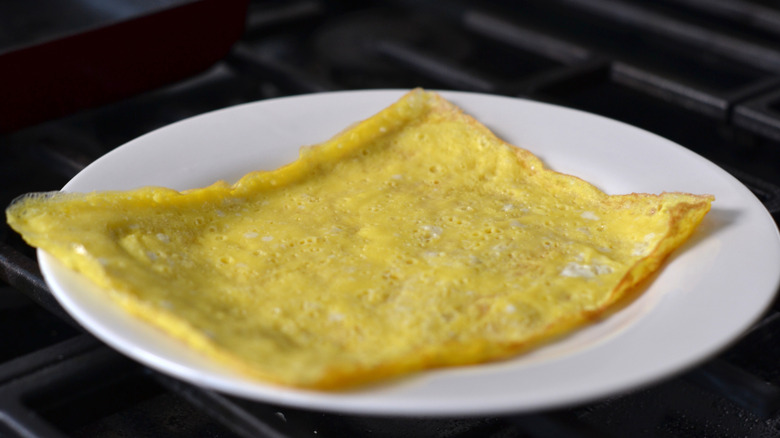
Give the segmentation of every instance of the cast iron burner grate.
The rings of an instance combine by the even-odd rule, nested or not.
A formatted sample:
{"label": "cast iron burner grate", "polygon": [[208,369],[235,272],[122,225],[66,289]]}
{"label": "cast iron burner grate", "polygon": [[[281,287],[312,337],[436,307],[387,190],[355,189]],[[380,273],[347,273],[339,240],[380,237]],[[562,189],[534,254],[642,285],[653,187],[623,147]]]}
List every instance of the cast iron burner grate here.
{"label": "cast iron burner grate", "polygon": [[[0,201],[5,205],[23,192],[56,190],[88,163],[119,145],[152,129],[213,109],[277,96],[338,89],[413,87],[471,90],[531,98],[599,113],[656,132],[722,165],[752,189],[777,219],[780,215],[780,76],[780,7],[767,2],[731,0],[548,0],[473,2],[396,1],[342,2],[301,0],[251,3],[245,35],[228,57],[209,70],[184,81],[118,102],[0,136]],[[0,229],[0,425],[0,437],[48,437],[129,436],[142,437],[342,437],[620,437],[780,436],[780,349],[780,314],[775,306],[739,343],[694,370],[656,385],[579,406],[530,414],[484,418],[387,418],[330,414],[240,400],[187,384],[148,369],[110,350],[78,327],[54,301],[40,275],[32,250],[4,225]]]}

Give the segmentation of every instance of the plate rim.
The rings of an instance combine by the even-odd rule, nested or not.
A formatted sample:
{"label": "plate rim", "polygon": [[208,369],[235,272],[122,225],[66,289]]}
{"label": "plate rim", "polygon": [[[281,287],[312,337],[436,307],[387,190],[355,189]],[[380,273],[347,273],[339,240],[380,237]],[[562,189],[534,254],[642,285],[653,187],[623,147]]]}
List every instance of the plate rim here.
{"label": "plate rim", "polygon": [[[476,406],[449,404],[423,407],[419,406],[408,408],[399,403],[366,403],[366,399],[311,391],[293,390],[271,386],[268,392],[260,392],[260,398],[256,389],[243,389],[209,382],[207,386],[217,390],[253,400],[334,412],[365,414],[386,414],[398,416],[454,416],[459,416],[526,412],[532,410],[566,406],[599,398],[624,390],[646,386],[691,368],[708,359],[738,340],[742,333],[763,314],[771,303],[780,282],[780,273],[776,273],[774,281],[774,290],[750,319],[743,321],[739,330],[730,339],[687,363],[657,373],[633,384],[614,382],[599,389],[579,390],[564,400],[560,397],[542,399],[537,403],[512,403],[501,399]],[[688,156],[692,160],[725,178],[737,190],[742,190],[747,202],[764,213],[764,220],[774,221],[764,206],[744,185],[726,171],[705,158],[688,149],[658,135],[617,120],[580,110],[532,100],[496,95],[457,91],[435,90],[450,100],[465,99],[495,99],[521,102],[525,105],[545,107],[549,110],[566,112],[586,119],[599,120],[603,124],[618,126],[651,139]],[[304,101],[314,98],[335,99],[351,95],[401,96],[407,89],[381,89],[377,90],[356,90],[329,92],[292,96],[250,102],[205,113],[156,129],[112,150],[89,165],[66,184],[63,190],[78,186],[84,175],[125,154],[136,145],[143,144],[163,132],[207,119],[261,105],[271,106],[282,100],[289,102]],[[58,300],[74,318],[82,325],[83,315],[73,313],[77,303],[68,302],[68,291],[62,289],[58,281],[55,266],[59,263],[39,249],[38,255],[43,276]],[[90,327],[84,327],[113,348],[159,371],[170,374],[170,369],[159,370],[159,363],[150,363],[150,359],[144,356],[144,352],[132,351],[123,346],[117,346],[113,339],[106,338],[104,333],[94,333]],[[186,367],[174,371],[173,375],[194,384],[202,383],[202,375],[190,373]],[[780,254],[780,234],[775,226],[775,252]],[[334,127],[334,134],[344,127]],[[550,167],[557,171],[554,162]]]}

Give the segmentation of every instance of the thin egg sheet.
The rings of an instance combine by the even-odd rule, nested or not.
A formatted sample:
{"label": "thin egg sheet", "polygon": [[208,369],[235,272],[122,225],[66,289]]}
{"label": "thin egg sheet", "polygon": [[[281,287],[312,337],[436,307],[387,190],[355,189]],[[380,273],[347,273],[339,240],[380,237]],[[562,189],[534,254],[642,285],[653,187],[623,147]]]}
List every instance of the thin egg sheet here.
{"label": "thin egg sheet", "polygon": [[218,182],[208,187],[182,192],[156,187],[117,192],[33,194],[18,200],[7,209],[8,223],[27,240],[93,281],[127,311],[212,358],[263,381],[288,386],[338,390],[430,368],[477,363],[511,357],[596,319],[661,266],[665,258],[688,238],[710,208],[712,196],[679,193],[608,195],[581,179],[549,170],[530,152],[508,144],[435,93],[415,89],[393,105],[319,145],[302,148],[299,159],[277,170],[249,173],[234,185]]}

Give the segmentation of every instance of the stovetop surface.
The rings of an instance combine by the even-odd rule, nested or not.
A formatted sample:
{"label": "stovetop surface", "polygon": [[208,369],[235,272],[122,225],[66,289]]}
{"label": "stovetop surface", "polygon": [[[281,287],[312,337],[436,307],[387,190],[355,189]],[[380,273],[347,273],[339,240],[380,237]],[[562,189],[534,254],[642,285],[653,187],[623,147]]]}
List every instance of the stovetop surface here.
{"label": "stovetop surface", "polygon": [[[413,2],[409,1],[339,2],[304,0],[281,2],[252,2],[244,35],[225,59],[200,74],[140,95],[0,135],[0,202],[6,205],[23,192],[57,190],[86,165],[125,142],[154,129],[214,109],[274,97],[329,90],[416,87],[467,90],[528,98],[580,109],[614,118],[664,136],[714,161],[746,184],[777,218],[780,213],[780,97],[780,8],[771,2],[724,0],[569,0],[513,2]],[[776,347],[780,328],[775,307],[743,338],[717,357],[684,374],[632,392],[578,406],[529,414],[473,418],[383,418],[322,413],[246,401],[204,390],[149,370],[105,347],[74,324],[51,297],[38,272],[33,251],[4,225],[0,234],[0,436],[184,436],[245,437],[402,436],[440,437],[643,436],[661,437],[736,436],[764,437],[780,435],[780,356]]]}

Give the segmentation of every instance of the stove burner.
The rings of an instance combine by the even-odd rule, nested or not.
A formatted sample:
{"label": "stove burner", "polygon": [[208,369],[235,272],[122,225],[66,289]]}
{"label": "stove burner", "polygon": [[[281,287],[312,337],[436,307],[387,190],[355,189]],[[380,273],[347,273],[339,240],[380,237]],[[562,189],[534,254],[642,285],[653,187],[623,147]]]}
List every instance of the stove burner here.
{"label": "stove burner", "polygon": [[[372,2],[310,0],[256,1],[250,6],[246,34],[223,61],[189,79],[114,103],[0,136],[0,201],[5,204],[22,193],[60,189],[81,167],[118,146],[153,129],[210,110],[271,97],[335,89],[424,87],[482,91],[542,100],[615,118],[664,136],[723,166],[752,190],[777,220],[780,214],[780,84],[776,46],[780,7],[766,0],[596,0],[449,2],[391,0]],[[53,298],[38,271],[34,251],[4,224],[0,225],[0,437],[164,436],[265,437],[392,436],[448,438],[485,437],[618,437],[776,436],[780,426],[780,369],[776,345],[780,336],[780,304],[775,306],[739,343],[691,372],[644,389],[582,405],[529,415],[455,419],[363,417],[316,412],[231,398],[157,374],[108,349],[76,326]]]}

